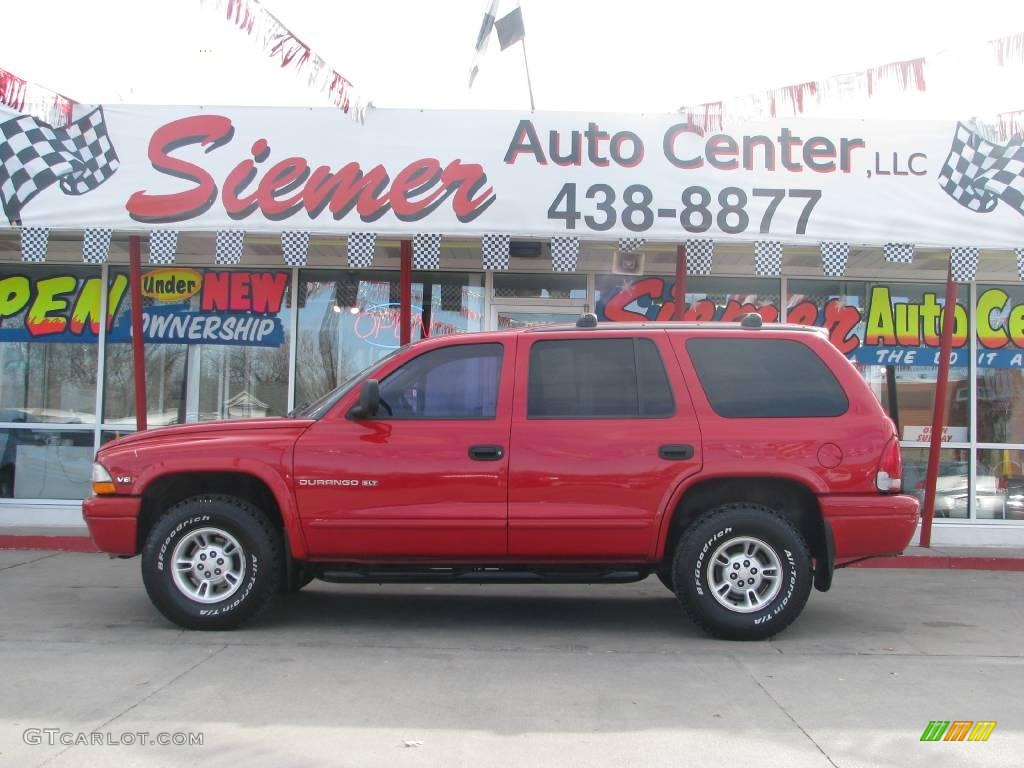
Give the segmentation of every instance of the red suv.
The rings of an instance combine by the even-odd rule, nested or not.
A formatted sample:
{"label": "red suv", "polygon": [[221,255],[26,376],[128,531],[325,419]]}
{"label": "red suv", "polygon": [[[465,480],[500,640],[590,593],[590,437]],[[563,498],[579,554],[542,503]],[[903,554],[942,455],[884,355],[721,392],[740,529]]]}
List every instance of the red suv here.
{"label": "red suv", "polygon": [[118,556],[142,555],[142,577],[152,601],[167,618],[190,629],[232,628],[257,612],[275,592],[294,592],[315,577],[330,582],[631,582],[654,574],[675,593],[693,621],[715,636],[753,640],[777,634],[798,616],[813,586],[829,590],[834,568],[855,559],[901,553],[918,524],[918,501],[900,493],[901,457],[895,427],[854,368],[817,328],[765,324],[754,314],[737,323],[658,323],[600,324],[587,314],[576,324],[432,338],[403,347],[317,401],[281,417],[169,427],[116,440],[99,450],[84,515],[97,546]]}

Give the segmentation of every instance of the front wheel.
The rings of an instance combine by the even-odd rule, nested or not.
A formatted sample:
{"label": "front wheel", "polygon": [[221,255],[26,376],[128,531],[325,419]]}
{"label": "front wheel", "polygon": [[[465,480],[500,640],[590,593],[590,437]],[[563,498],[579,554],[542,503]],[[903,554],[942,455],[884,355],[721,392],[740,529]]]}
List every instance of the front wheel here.
{"label": "front wheel", "polygon": [[174,505],[158,520],[149,533],[142,554],[142,573],[145,587],[153,603],[166,618],[187,629],[218,630],[234,628],[257,613],[278,589],[281,557],[281,535],[265,515],[250,502],[227,495],[204,495],[187,499]]}
{"label": "front wheel", "polygon": [[790,522],[770,508],[755,504],[744,503],[725,505],[709,512],[686,532],[677,549],[673,564],[674,578],[677,594],[687,614],[708,633],[724,639],[739,640],[757,640],[773,636],[783,630],[797,618],[807,601],[812,583],[811,563],[806,544]]}

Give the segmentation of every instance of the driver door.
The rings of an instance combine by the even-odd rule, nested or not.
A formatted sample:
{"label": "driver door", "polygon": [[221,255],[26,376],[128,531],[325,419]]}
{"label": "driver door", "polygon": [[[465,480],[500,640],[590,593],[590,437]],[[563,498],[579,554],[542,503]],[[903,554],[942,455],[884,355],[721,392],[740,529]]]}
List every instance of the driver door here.
{"label": "driver door", "polygon": [[380,382],[381,407],[373,418],[348,419],[347,412],[358,397],[358,389],[298,439],[295,456],[296,496],[306,538],[313,557],[381,560],[419,558],[453,561],[506,556],[507,550],[508,443],[510,430],[514,339],[483,343],[453,343],[449,338],[442,344],[424,343],[422,352],[384,375]]}

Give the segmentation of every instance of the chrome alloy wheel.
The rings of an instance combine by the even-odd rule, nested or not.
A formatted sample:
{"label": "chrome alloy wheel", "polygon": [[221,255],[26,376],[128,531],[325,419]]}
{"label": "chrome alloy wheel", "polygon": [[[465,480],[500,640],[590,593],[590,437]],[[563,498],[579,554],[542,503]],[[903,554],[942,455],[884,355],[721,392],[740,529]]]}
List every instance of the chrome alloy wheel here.
{"label": "chrome alloy wheel", "polygon": [[707,577],[710,590],[719,604],[736,613],[751,613],[762,609],[777,597],[782,587],[782,571],[780,559],[775,550],[763,541],[749,537],[737,537],[726,541],[715,550],[710,559],[707,570]]}
{"label": "chrome alloy wheel", "polygon": [[243,582],[246,570],[246,559],[244,551],[236,539],[228,533],[220,529],[209,527],[188,532],[175,547],[172,556],[172,571],[174,584],[181,593],[191,600],[206,604],[218,602],[231,596],[237,591]]}

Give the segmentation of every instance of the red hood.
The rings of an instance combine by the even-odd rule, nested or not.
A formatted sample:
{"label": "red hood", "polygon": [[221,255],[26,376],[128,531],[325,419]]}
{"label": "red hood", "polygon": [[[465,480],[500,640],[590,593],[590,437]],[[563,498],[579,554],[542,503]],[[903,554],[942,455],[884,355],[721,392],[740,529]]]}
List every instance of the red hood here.
{"label": "red hood", "polygon": [[300,432],[312,424],[315,420],[283,417],[264,417],[259,418],[224,420],[160,427],[141,432],[130,434],[106,444],[101,450],[113,447],[119,448],[126,445],[147,441],[167,439],[175,440],[201,434],[289,428]]}

